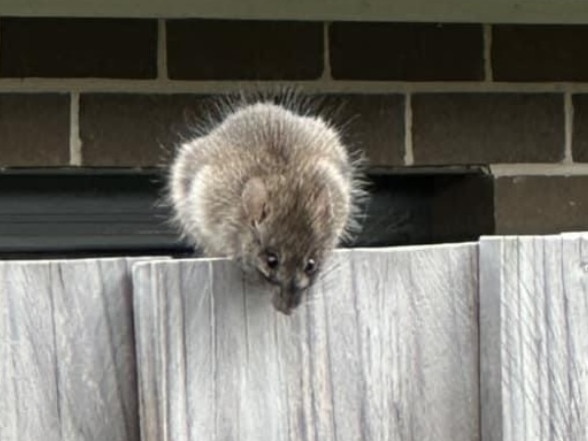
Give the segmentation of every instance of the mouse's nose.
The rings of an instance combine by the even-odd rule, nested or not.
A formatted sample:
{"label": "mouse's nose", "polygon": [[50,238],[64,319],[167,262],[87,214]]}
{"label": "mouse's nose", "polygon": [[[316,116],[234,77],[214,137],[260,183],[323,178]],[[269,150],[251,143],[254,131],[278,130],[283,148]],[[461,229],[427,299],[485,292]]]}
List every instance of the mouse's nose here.
{"label": "mouse's nose", "polygon": [[304,290],[299,287],[294,280],[288,283],[281,286],[279,291],[274,296],[273,303],[276,309],[288,315],[292,312],[292,310],[299,306],[301,302]]}
{"label": "mouse's nose", "polygon": [[289,285],[284,291],[282,295],[287,301],[289,307],[294,308],[298,306],[301,302],[303,290],[295,280],[292,280]]}
{"label": "mouse's nose", "polygon": [[302,290],[303,288],[300,283],[296,278],[295,278],[291,280],[288,285],[287,290],[290,293],[296,293]]}

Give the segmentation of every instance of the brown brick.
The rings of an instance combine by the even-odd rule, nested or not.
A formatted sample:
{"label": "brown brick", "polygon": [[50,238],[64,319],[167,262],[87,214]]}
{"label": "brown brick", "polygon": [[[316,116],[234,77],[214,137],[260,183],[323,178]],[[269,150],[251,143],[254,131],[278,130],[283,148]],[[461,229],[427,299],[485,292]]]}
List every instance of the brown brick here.
{"label": "brown brick", "polygon": [[169,159],[176,145],[181,142],[183,137],[190,136],[190,129],[199,121],[205,111],[203,96],[193,95],[148,95],[126,94],[85,94],[80,96],[80,135],[82,143],[82,156],[84,165],[95,166],[154,166],[161,165]]}
{"label": "brown brick", "polygon": [[4,77],[90,77],[113,78],[152,78],[156,77],[157,25],[156,20],[114,19],[26,18],[3,18],[0,29],[0,75]]}
{"label": "brown brick", "polygon": [[363,23],[340,22],[331,24],[329,29],[330,43],[330,59],[332,75],[334,79],[368,80],[447,81],[456,80],[479,80],[483,78],[483,34],[481,25],[459,24],[449,24],[445,25],[404,23]]}
{"label": "brown brick", "polygon": [[573,99],[574,117],[572,143],[573,141],[573,157],[574,161],[583,162],[588,162],[588,95],[574,95]]}
{"label": "brown brick", "polygon": [[495,183],[495,214],[497,234],[549,234],[567,231],[581,231],[588,230],[588,176],[553,177],[543,176],[530,176],[526,177],[508,177],[498,178]]}
{"label": "brown brick", "polygon": [[323,32],[321,23],[279,21],[281,22],[263,21],[195,20],[168,20],[167,25],[167,48],[168,74],[171,79],[226,80],[293,80],[316,79],[321,76],[323,69]]}
{"label": "brown brick", "polygon": [[24,167],[49,166],[63,166],[69,164],[69,96],[56,94],[0,94],[0,166]]}
{"label": "brown brick", "polygon": [[333,114],[334,121],[343,130],[343,138],[352,149],[359,149],[365,152],[371,166],[384,166],[399,165],[403,163],[404,149],[404,97],[400,95],[375,95],[353,94],[328,95],[325,101],[326,106],[337,110]]}
{"label": "brown brick", "polygon": [[563,96],[559,94],[480,94],[445,93],[441,94],[415,94],[412,99],[414,156],[416,164],[476,164],[530,162],[554,162],[562,159],[564,152],[564,113]]}
{"label": "brown brick", "polygon": [[493,27],[492,38],[492,54],[493,76],[496,81],[588,81],[588,57],[586,57],[586,43],[588,39],[588,26],[566,25],[498,25]]}

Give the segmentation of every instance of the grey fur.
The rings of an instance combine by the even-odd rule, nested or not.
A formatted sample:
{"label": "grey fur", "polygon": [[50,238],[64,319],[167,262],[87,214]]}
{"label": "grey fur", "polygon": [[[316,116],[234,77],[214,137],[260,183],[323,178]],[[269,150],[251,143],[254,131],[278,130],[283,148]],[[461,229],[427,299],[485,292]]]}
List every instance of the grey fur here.
{"label": "grey fur", "polygon": [[[169,184],[169,198],[175,214],[175,220],[186,238],[202,249],[205,255],[232,258],[249,274],[260,274],[268,281],[280,287],[274,298],[274,304],[280,312],[288,313],[299,304],[305,291],[311,286],[332,249],[349,237],[357,228],[358,201],[364,193],[359,176],[359,162],[353,159],[341,140],[337,130],[320,117],[294,112],[281,105],[268,101],[233,107],[226,117],[209,131],[182,145],[170,169]],[[266,258],[269,250],[280,260],[276,268],[270,268]],[[307,271],[310,258],[316,263],[317,271]]]}

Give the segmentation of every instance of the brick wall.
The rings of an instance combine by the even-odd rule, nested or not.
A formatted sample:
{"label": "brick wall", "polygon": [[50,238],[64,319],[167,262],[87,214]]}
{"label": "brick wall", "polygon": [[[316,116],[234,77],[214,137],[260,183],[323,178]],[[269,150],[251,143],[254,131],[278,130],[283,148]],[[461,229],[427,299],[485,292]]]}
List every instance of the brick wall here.
{"label": "brick wall", "polygon": [[348,130],[364,146],[373,167],[451,167],[484,166],[495,178],[495,216],[497,233],[541,233],[588,229],[588,62],[585,49],[588,38],[588,26],[374,23],[252,22],[205,20],[99,19],[42,19],[0,18],[0,167],[148,167],[161,165],[174,143],[178,142],[202,110],[203,95],[218,94],[252,85],[294,84],[310,94],[327,94],[345,103],[344,112],[353,117]]}

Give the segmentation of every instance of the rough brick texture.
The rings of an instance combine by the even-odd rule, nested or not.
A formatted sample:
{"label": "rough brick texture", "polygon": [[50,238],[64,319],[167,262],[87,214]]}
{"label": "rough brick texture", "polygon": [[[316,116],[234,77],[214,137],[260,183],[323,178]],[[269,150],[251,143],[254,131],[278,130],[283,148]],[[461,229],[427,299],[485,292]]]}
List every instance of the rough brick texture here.
{"label": "rough brick texture", "polygon": [[171,79],[228,80],[307,80],[320,78],[323,70],[323,25],[319,23],[296,22],[244,21],[216,20],[168,20],[167,25],[167,46],[168,74]]}
{"label": "rough brick texture", "polygon": [[[407,186],[395,194],[399,184],[390,184],[378,213],[382,221],[375,227],[388,237],[401,237],[395,222],[412,222],[411,213],[385,213],[393,198],[414,200],[416,209],[429,211],[432,225],[410,224],[410,230],[450,241],[495,232],[502,234],[539,234],[588,229],[588,176],[559,176],[495,177],[488,175],[447,176],[445,167],[496,164],[558,164],[564,159],[566,136],[565,92],[564,82],[588,82],[588,25],[491,25],[490,64],[494,85],[485,73],[483,24],[320,22],[252,20],[168,19],[160,29],[156,19],[72,18],[33,18],[1,17],[0,22],[0,160],[0,167],[62,167],[70,164],[70,131],[75,135],[76,126],[70,127],[70,95],[55,91],[79,92],[79,134],[82,145],[82,167],[150,167],[167,165],[176,146],[197,133],[192,129],[216,113],[215,104],[202,94],[213,83],[210,93],[255,88],[264,89],[279,84],[301,83],[302,92],[317,96],[327,117],[343,129],[343,139],[351,148],[365,151],[370,171],[385,174],[405,166],[406,149],[411,148],[415,167],[405,169],[409,175],[423,173],[430,187],[419,187],[418,180],[399,178],[396,182]],[[572,160],[577,163],[588,163],[588,96],[581,83],[573,88]],[[577,175],[583,168],[566,163],[561,172],[572,168]],[[158,68],[164,68],[169,79],[158,77]],[[411,109],[406,108],[405,94],[411,94]],[[541,165],[524,169],[542,171]],[[410,127],[405,127],[405,116],[409,116]]]}
{"label": "rough brick texture", "polygon": [[0,94],[0,166],[30,167],[37,166],[63,166],[69,164],[69,96],[54,94]]}
{"label": "rough brick texture", "polygon": [[353,23],[342,22],[331,24],[329,29],[330,43],[330,58],[332,75],[336,79],[363,80],[449,81],[456,80],[479,80],[483,78],[483,34],[481,25],[457,24],[440,25],[432,24],[392,23]]}
{"label": "rough brick texture", "polygon": [[[83,148],[83,165],[98,166],[150,166],[161,165],[169,159],[170,150],[184,137],[189,136],[192,128],[208,119],[208,112],[214,112],[215,96],[192,95],[83,94],[80,99],[80,132]],[[341,94],[318,96],[319,110],[332,122],[343,129],[345,142],[354,150],[359,148],[365,151],[371,166],[401,165],[404,151],[403,97],[398,95],[363,95]]]}
{"label": "rough brick texture", "polygon": [[404,99],[403,95],[385,94],[341,94],[326,97],[324,106],[328,109],[336,109],[332,114],[334,122],[342,129],[344,141],[353,149],[359,149],[363,150],[371,166],[387,166],[403,164],[404,148]]}
{"label": "rough brick texture", "polygon": [[85,94],[80,97],[80,133],[83,149],[82,159],[83,165],[94,166],[112,166],[116,167],[151,166],[163,165],[170,159],[174,149],[182,139],[191,135],[191,130],[200,120],[206,101],[205,97],[198,95],[149,95],[127,94]]}
{"label": "rough brick texture", "polygon": [[4,77],[88,77],[141,79],[146,78],[155,78],[157,66],[156,56],[157,50],[157,22],[153,20],[111,19],[15,18],[3,18],[0,28],[0,75]]}
{"label": "rough brick texture", "polygon": [[588,81],[588,57],[586,57],[586,43],[588,39],[588,26],[557,25],[495,25],[492,34],[492,54],[493,76],[496,81]]}
{"label": "rough brick texture", "polygon": [[588,176],[553,177],[541,176],[528,176],[526,177],[505,177],[497,179],[495,185],[495,217],[497,234],[547,234],[568,231],[588,231]]}
{"label": "rough brick texture", "polygon": [[560,161],[564,154],[564,111],[563,96],[559,94],[444,94],[416,94],[412,97],[414,158],[416,164],[466,164],[548,162]]}
{"label": "rough brick texture", "polygon": [[574,120],[572,141],[573,139],[573,157],[574,161],[583,162],[588,162],[588,96],[587,94],[573,96]]}

